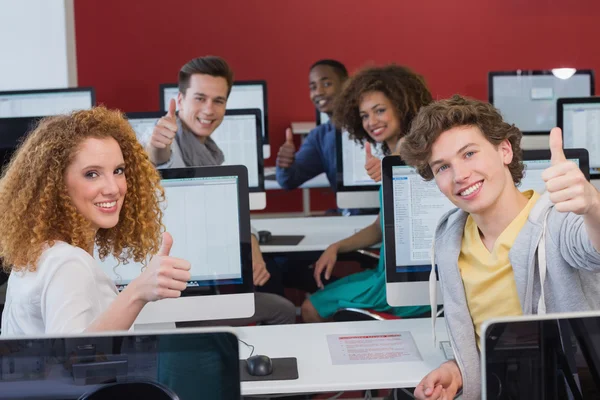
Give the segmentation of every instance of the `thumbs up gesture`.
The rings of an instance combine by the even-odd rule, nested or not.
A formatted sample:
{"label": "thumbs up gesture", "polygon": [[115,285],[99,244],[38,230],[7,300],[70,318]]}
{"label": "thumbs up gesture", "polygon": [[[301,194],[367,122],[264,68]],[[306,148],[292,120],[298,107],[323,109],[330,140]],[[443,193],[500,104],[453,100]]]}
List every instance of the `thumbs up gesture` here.
{"label": "thumbs up gesture", "polygon": [[182,291],[186,289],[187,283],[191,278],[190,267],[190,263],[182,259],[169,256],[170,251],[173,243],[173,238],[169,233],[165,232],[160,250],[150,261],[148,265],[143,271],[131,284],[135,289],[139,298],[146,302],[154,301],[166,298],[176,298],[180,296]]}
{"label": "thumbs up gesture", "polygon": [[171,145],[175,137],[177,131],[176,108],[176,102],[174,98],[170,100],[168,113],[160,119],[154,128],[151,136],[150,143],[151,146],[158,149],[164,149]]}
{"label": "thumbs up gesture", "polygon": [[368,141],[365,145],[366,160],[365,165],[365,169],[370,178],[377,182],[381,181],[381,160],[373,155],[371,149],[371,145]]}
{"label": "thumbs up gesture", "polygon": [[561,212],[572,212],[579,215],[585,215],[593,208],[597,208],[600,201],[598,192],[592,184],[588,182],[583,173],[575,163],[566,159],[563,149],[562,134],[560,128],[553,128],[550,134],[551,166],[543,172],[542,177],[546,183],[546,189],[550,195],[550,200],[555,204],[555,208]]}
{"label": "thumbs up gesture", "polygon": [[280,148],[277,156],[276,165],[281,168],[289,168],[294,162],[296,149],[293,140],[293,134],[290,128],[286,128],[286,139],[284,143]]}

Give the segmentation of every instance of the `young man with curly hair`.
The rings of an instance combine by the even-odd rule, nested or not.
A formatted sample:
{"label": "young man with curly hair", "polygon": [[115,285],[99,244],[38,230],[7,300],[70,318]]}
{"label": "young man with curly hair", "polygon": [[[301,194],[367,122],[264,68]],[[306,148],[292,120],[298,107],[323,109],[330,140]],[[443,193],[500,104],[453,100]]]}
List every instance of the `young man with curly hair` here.
{"label": "young man with curly hair", "polygon": [[[100,107],[67,115],[44,118],[19,148],[0,181],[0,256],[10,271],[5,308],[2,317],[2,335],[33,335],[101,331],[128,330],[146,303],[165,298],[179,297],[190,277],[190,264],[186,261],[168,256],[173,238],[167,233],[163,234],[162,246],[159,250],[162,211],[158,205],[164,196],[159,175],[149,161],[132,128],[120,113]],[[96,245],[102,258],[109,254],[122,261],[143,262],[154,255],[141,275],[119,294],[114,284],[92,257]]]}
{"label": "young man with curly hair", "polygon": [[[562,147],[561,129],[555,128],[550,134],[551,166],[541,175],[546,183],[546,192],[541,195],[532,191],[521,192],[517,187],[523,176],[522,152],[520,145],[522,134],[517,127],[504,122],[499,112],[491,104],[455,96],[450,99],[437,102],[421,109],[400,150],[400,156],[426,180],[435,179],[440,190],[457,208],[441,218],[435,234],[434,256],[444,299],[445,317],[455,357],[425,377],[415,390],[417,399],[452,399],[460,389],[465,400],[477,399],[481,396],[480,361],[478,348],[481,342],[481,324],[488,318],[528,314],[596,310],[600,308],[600,207],[600,195],[574,162],[566,160]],[[434,284],[437,276],[432,271],[431,278]]]}
{"label": "young man with curly hair", "polygon": [[[352,138],[362,143],[383,143],[384,151],[388,154],[396,147],[402,137],[407,134],[412,120],[422,106],[427,105],[431,100],[431,96],[423,78],[406,67],[391,65],[384,67],[376,67],[365,69],[351,78],[338,98],[333,115],[335,125],[348,130]],[[385,288],[385,269],[383,257],[380,258],[377,268],[354,274],[323,287],[322,273],[326,280],[330,278],[339,253],[349,252],[374,245],[382,241],[381,215],[374,223],[353,235],[328,247],[315,264],[314,277],[318,286],[324,289],[310,296],[302,305],[302,314],[305,322],[320,322],[329,319],[338,309],[349,307],[388,312],[404,317],[420,315],[428,311],[429,306],[405,307],[393,308],[387,304]],[[385,252],[382,246],[381,253]]]}

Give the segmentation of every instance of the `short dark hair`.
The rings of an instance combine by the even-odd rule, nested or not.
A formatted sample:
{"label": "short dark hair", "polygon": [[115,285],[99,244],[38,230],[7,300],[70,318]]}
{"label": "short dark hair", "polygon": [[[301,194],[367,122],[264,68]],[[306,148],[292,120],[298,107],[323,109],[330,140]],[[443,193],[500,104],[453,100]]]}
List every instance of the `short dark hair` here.
{"label": "short dark hair", "polygon": [[[399,138],[404,137],[408,132],[413,119],[421,107],[428,104],[432,101],[432,96],[425,82],[424,78],[407,67],[392,64],[381,67],[373,67],[367,68],[352,76],[336,100],[334,107],[333,120],[335,125],[348,131],[350,138],[356,142],[362,144],[366,142],[375,143],[374,139],[364,130],[359,110],[359,106],[362,96],[366,93],[375,91],[381,92],[391,101],[396,115],[400,122],[400,129]],[[385,142],[382,146],[384,154],[389,155],[395,149],[389,149]]]}
{"label": "short dark hair", "polygon": [[348,72],[345,66],[340,62],[336,60],[330,59],[323,59],[317,61],[310,67],[309,71],[312,71],[316,67],[321,65],[328,66],[332,67],[334,70],[342,80],[346,79],[348,76]]}
{"label": "short dark hair", "polygon": [[522,133],[514,124],[510,124],[504,121],[499,111],[489,103],[456,95],[451,98],[435,102],[422,108],[414,120],[409,133],[406,137],[400,149],[400,157],[409,165],[414,166],[419,174],[426,180],[434,179],[434,174],[429,165],[432,152],[432,146],[441,134],[455,127],[468,126],[477,127],[488,141],[496,147],[505,140],[509,141],[512,147],[513,158],[508,167],[514,183],[519,184],[523,176],[522,150],[520,145]]}
{"label": "short dark hair", "polygon": [[196,58],[191,60],[181,67],[178,77],[178,86],[179,90],[184,96],[190,85],[190,79],[193,74],[203,74],[215,77],[222,77],[227,81],[228,89],[228,96],[231,91],[233,83],[234,74],[228,63],[223,58],[216,56],[207,56]]}

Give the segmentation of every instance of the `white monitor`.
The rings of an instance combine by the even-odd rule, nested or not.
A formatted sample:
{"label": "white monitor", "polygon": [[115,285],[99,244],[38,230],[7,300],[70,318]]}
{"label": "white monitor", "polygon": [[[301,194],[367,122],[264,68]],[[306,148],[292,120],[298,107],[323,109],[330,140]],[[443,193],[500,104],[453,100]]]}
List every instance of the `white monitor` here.
{"label": "white monitor", "polygon": [[76,110],[89,109],[95,106],[95,92],[93,88],[86,88],[58,89],[41,90],[11,91],[0,92],[0,118],[33,117],[38,117],[56,115],[68,113]]}
{"label": "white monitor", "polygon": [[320,112],[317,108],[316,111],[316,125],[319,125],[327,123],[330,119],[328,114],[323,112]]}
{"label": "white monitor", "polygon": [[[191,263],[191,280],[180,298],[163,300],[147,304],[134,324],[159,324],[163,327],[179,322],[241,318],[251,317],[254,313],[254,307],[247,178],[246,168],[242,166],[221,166],[217,167],[198,167],[161,170],[162,178],[161,183],[165,190],[166,202],[163,207],[163,223],[173,238],[172,256],[185,259]],[[114,280],[118,287],[123,288],[140,274],[143,265],[139,263],[120,264],[112,257],[108,257],[100,263],[105,272]]]}
{"label": "white monitor", "polygon": [[[225,156],[225,162],[221,165],[243,165],[247,167],[248,173],[250,196],[250,210],[262,210],[266,208],[266,195],[264,187],[264,161],[262,155],[262,147],[260,134],[261,118],[260,109],[246,109],[244,110],[227,110],[224,120],[220,126],[212,133],[211,137],[223,152]],[[164,117],[164,112],[137,112],[126,114],[140,142],[144,147],[148,144],[154,127],[160,118]]]}
{"label": "white monitor", "polygon": [[[231,92],[227,100],[227,104],[226,108],[229,110],[240,109],[251,109],[258,108],[261,112],[261,118],[263,123],[262,128],[263,157],[266,159],[270,158],[270,150],[268,130],[268,119],[267,90],[266,81],[256,80],[258,81],[234,81]],[[178,88],[176,84],[160,84],[160,104],[161,110],[167,112],[171,98],[177,98]]]}
{"label": "white monitor", "polygon": [[557,99],[563,97],[579,97],[590,96],[594,94],[594,75],[592,70],[579,70],[571,77],[567,79],[561,79],[553,75],[552,71],[527,71],[489,72],[488,79],[489,102],[495,106],[502,114],[504,121],[516,125],[524,134],[548,134],[551,129],[556,126],[556,109]]}
{"label": "white monitor", "polygon": [[[546,191],[545,183],[542,177],[543,172],[551,166],[551,155],[550,150],[524,150],[523,154],[524,174],[518,187],[520,191],[533,190],[541,194]],[[587,179],[590,179],[589,157],[588,152],[584,149],[564,149],[565,155],[568,160],[576,163],[582,171]]]}
{"label": "white monitor", "polygon": [[[439,190],[435,181],[424,181],[413,168],[405,165],[398,156],[384,157],[382,170],[385,255],[387,303],[391,306],[417,306],[430,304],[428,279],[431,269],[431,249],[437,223],[442,215],[455,207]],[[437,302],[442,305],[442,297],[440,287],[438,284]]]}
{"label": "white monitor", "polygon": [[[337,173],[336,180],[336,203],[339,208],[379,208],[379,194],[380,182],[376,182],[369,177],[364,167],[366,162],[366,152],[364,145],[357,143],[349,137],[348,131],[337,133],[336,142]],[[381,146],[371,144],[371,153],[376,157],[383,158],[383,154],[381,150]]]}
{"label": "white monitor", "polygon": [[564,148],[584,148],[588,150],[590,157],[590,169],[591,179],[600,179],[600,97],[588,97],[586,98],[576,98],[558,99],[557,106],[557,126],[561,128],[563,133],[563,142]]}

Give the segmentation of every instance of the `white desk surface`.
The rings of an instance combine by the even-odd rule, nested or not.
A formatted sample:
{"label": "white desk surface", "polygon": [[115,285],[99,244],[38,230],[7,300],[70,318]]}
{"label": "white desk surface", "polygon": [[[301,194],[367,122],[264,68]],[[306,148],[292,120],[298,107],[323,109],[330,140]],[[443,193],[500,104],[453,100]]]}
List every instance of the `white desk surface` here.
{"label": "white desk surface", "polygon": [[323,251],[331,244],[350,236],[374,222],[377,216],[375,215],[361,215],[359,216],[337,216],[315,217],[285,218],[253,218],[251,221],[252,226],[258,230],[268,230],[273,236],[282,235],[303,235],[305,236],[299,244],[295,246],[283,246],[261,245],[261,251],[264,253]]}
{"label": "white desk surface", "polygon": [[[323,173],[307,181],[299,187],[303,189],[318,188],[323,188],[330,187],[330,184],[325,173]],[[282,188],[276,180],[265,179],[265,190],[282,190]],[[265,167],[264,171],[265,177],[270,175],[275,176],[275,167]]]}
{"label": "white desk surface", "polygon": [[[247,343],[255,346],[254,354],[266,355],[272,358],[297,357],[299,379],[293,380],[242,382],[242,395],[250,395],[292,393],[335,392],[335,391],[415,387],[425,375],[437,367],[446,360],[439,346],[439,340],[447,340],[447,336],[444,318],[438,318],[436,325],[437,342],[434,346],[431,328],[431,320],[428,318],[378,321],[347,322],[248,327],[234,328],[236,335]],[[325,335],[334,334],[344,335],[349,334],[388,333],[410,331],[414,339],[423,360],[416,362],[393,362],[374,364],[333,365]],[[245,360],[250,354],[250,349],[240,342],[240,358]]]}

